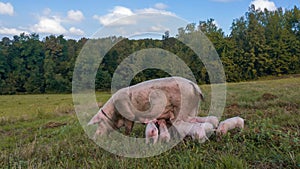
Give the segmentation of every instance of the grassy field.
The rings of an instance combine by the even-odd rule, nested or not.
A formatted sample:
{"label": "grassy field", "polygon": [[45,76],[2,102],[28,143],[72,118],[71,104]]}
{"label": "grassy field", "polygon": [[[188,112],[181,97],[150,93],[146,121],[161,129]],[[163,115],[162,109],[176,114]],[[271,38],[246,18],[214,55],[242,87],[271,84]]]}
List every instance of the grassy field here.
{"label": "grassy field", "polygon": [[[0,96],[0,168],[300,168],[300,78],[281,79],[227,84],[227,98],[226,107],[222,119],[234,116],[240,116],[246,119],[245,128],[242,132],[235,130],[229,133],[220,140],[213,136],[204,145],[190,139],[184,140],[173,148],[160,155],[148,158],[136,159],[120,157],[105,151],[88,138],[78,121],[72,105],[72,96],[64,94],[46,95],[18,95]],[[209,97],[210,88],[207,84],[201,87],[207,97],[207,101],[201,105],[201,114],[205,114],[210,106]],[[98,101],[103,103],[111,96],[106,93],[98,93]]]}

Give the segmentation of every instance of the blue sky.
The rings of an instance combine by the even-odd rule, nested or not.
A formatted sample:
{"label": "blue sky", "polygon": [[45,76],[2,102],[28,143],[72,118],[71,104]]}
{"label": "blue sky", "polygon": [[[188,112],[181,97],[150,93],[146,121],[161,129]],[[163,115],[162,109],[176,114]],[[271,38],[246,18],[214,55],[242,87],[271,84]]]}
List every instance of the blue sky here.
{"label": "blue sky", "polygon": [[[230,27],[233,20],[244,15],[247,11],[250,4],[254,4],[259,8],[266,8],[270,10],[275,10],[279,7],[290,9],[295,5],[299,7],[299,0],[195,0],[191,1],[173,0],[147,0],[143,1],[139,0],[112,0],[108,1],[82,0],[28,0],[24,1],[18,0],[0,0],[0,38],[6,36],[11,37],[22,32],[30,33],[34,32],[44,36],[52,34],[58,35],[63,34],[65,37],[77,39],[81,37],[90,37],[98,30],[110,24],[120,18],[137,14],[141,14],[146,12],[157,13],[179,17],[189,22],[197,23],[201,20],[206,20],[211,18],[215,19],[217,25],[227,34],[230,32]],[[131,24],[129,22],[122,24]],[[162,32],[166,30],[161,29]]]}

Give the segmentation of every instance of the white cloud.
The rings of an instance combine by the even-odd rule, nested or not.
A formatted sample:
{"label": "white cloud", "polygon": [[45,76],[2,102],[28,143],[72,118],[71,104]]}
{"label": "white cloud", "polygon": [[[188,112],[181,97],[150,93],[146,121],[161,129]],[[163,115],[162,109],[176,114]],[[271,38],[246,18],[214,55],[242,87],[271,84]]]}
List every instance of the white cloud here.
{"label": "white cloud", "polygon": [[31,27],[31,31],[38,33],[42,33],[59,34],[63,34],[67,32],[67,31],[61,24],[61,19],[56,17],[41,17],[39,20],[39,22]]}
{"label": "white cloud", "polygon": [[[130,16],[140,14],[150,13],[159,14],[163,14],[167,15],[176,16],[174,13],[164,10],[152,8],[148,8],[140,9],[133,11],[130,9],[125,7],[119,6],[117,6],[107,14],[102,16],[94,15],[93,18],[99,21],[101,25],[106,26],[110,24],[113,24],[110,26],[126,25],[133,24],[137,22],[133,19],[132,20],[128,19],[124,20],[119,20],[119,19]],[[160,6],[162,9],[163,5],[162,7],[163,4],[161,4],[157,6]],[[118,19],[118,22],[114,22],[117,21]]]}
{"label": "white cloud", "polygon": [[35,24],[30,27],[30,31],[37,33],[46,34],[56,34],[73,35],[80,36],[85,34],[83,30],[76,28],[73,26],[69,27],[71,28],[66,28],[66,24],[70,24],[70,22],[79,22],[83,20],[84,16],[82,12],[78,10],[69,10],[67,14],[67,16],[53,15],[51,9],[47,8],[43,10],[43,16],[38,16],[38,23]]}
{"label": "white cloud", "polygon": [[22,33],[28,34],[28,32],[27,31],[15,28],[11,28],[1,27],[0,30],[0,34],[7,35],[18,35]]}
{"label": "white cloud", "polygon": [[72,21],[79,22],[83,20],[84,18],[84,17],[83,13],[79,10],[74,11],[76,10],[69,10],[68,13],[67,18]]}
{"label": "white cloud", "polygon": [[[128,8],[120,6],[115,6],[113,10],[109,11],[111,12],[107,14],[102,16],[95,15],[92,17],[100,22],[100,24],[101,24],[105,26],[116,21],[121,18],[133,15],[134,13]],[[131,24],[129,23],[121,23],[124,24]]]}
{"label": "white cloud", "polygon": [[168,6],[166,4],[162,3],[157,3],[153,6],[157,9],[163,10],[166,9]]}
{"label": "white cloud", "polygon": [[12,15],[14,14],[14,10],[13,6],[9,3],[6,3],[0,2],[0,14],[7,15],[13,16]]}
{"label": "white cloud", "polygon": [[255,9],[258,9],[262,10],[266,9],[270,11],[274,11],[278,9],[277,8],[274,2],[267,0],[253,0],[250,5],[252,5],[252,3],[255,7]]}
{"label": "white cloud", "polygon": [[[84,31],[80,29],[75,27],[74,24],[77,24],[84,19],[84,16],[82,12],[78,10],[69,10],[66,15],[63,16],[58,13],[53,13],[53,12],[50,8],[46,8],[40,12],[42,13],[40,14],[35,14],[36,19],[37,19],[36,23],[24,28],[25,27],[15,27],[10,28],[2,26],[1,21],[0,22],[0,35],[18,35],[22,33],[28,34],[33,33],[37,33],[42,35],[42,36],[51,34],[58,35],[62,34],[69,37],[70,38],[84,36],[85,32]],[[0,2],[0,8],[1,15],[3,12],[3,3]]]}
{"label": "white cloud", "polygon": [[158,14],[162,14],[166,15],[177,16],[173,13],[165,10],[161,10],[152,8],[146,8],[142,9],[136,10],[136,14],[151,13]]}
{"label": "white cloud", "polygon": [[81,36],[85,34],[84,31],[83,31],[80,29],[73,27],[72,26],[69,30],[69,33],[73,35]]}

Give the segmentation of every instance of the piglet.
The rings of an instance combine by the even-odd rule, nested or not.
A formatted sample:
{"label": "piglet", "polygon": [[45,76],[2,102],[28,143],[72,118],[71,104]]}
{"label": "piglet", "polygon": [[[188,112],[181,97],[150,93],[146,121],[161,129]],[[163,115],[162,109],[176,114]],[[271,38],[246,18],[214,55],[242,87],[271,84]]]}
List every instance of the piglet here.
{"label": "piglet", "polygon": [[225,120],[220,123],[216,131],[217,135],[224,135],[230,130],[235,129],[233,128],[238,128],[243,129],[244,127],[244,119],[243,119],[240,117],[232,117],[234,118],[230,118]]}
{"label": "piglet", "polygon": [[193,117],[190,121],[190,122],[194,122],[203,123],[207,122],[212,124],[214,128],[217,128],[219,123],[219,121],[217,117],[215,116],[208,116],[204,117]]}
{"label": "piglet", "polygon": [[166,122],[163,118],[162,120],[158,120],[159,129],[160,133],[159,136],[159,140],[162,142],[169,142],[170,140],[170,134],[167,127]]}
{"label": "piglet", "polygon": [[207,122],[203,123],[195,123],[193,127],[191,129],[188,135],[191,135],[192,138],[197,140],[201,143],[204,143],[207,139],[208,141],[208,134],[210,137],[211,133],[215,132],[214,131],[214,128],[212,124]]}
{"label": "piglet", "polygon": [[155,124],[155,121],[151,121],[147,123],[145,134],[146,140],[146,144],[149,144],[151,139],[153,140],[153,144],[155,144],[158,140],[158,129]]}

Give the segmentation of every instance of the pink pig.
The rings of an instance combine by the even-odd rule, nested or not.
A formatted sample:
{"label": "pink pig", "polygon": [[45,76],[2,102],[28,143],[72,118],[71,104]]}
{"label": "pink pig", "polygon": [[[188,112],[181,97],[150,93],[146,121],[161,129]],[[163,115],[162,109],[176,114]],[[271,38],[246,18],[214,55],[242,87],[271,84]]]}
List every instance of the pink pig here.
{"label": "pink pig", "polygon": [[243,119],[240,117],[232,117],[234,118],[230,118],[225,120],[221,122],[220,123],[218,129],[216,131],[217,134],[220,135],[224,135],[230,130],[235,129],[233,128],[238,128],[243,129],[244,127],[244,119]]}
{"label": "pink pig", "polygon": [[145,135],[146,139],[146,144],[148,144],[152,138],[153,141],[153,145],[154,144],[158,141],[158,129],[155,124],[155,121],[152,121],[148,122],[148,123],[146,127]]}

